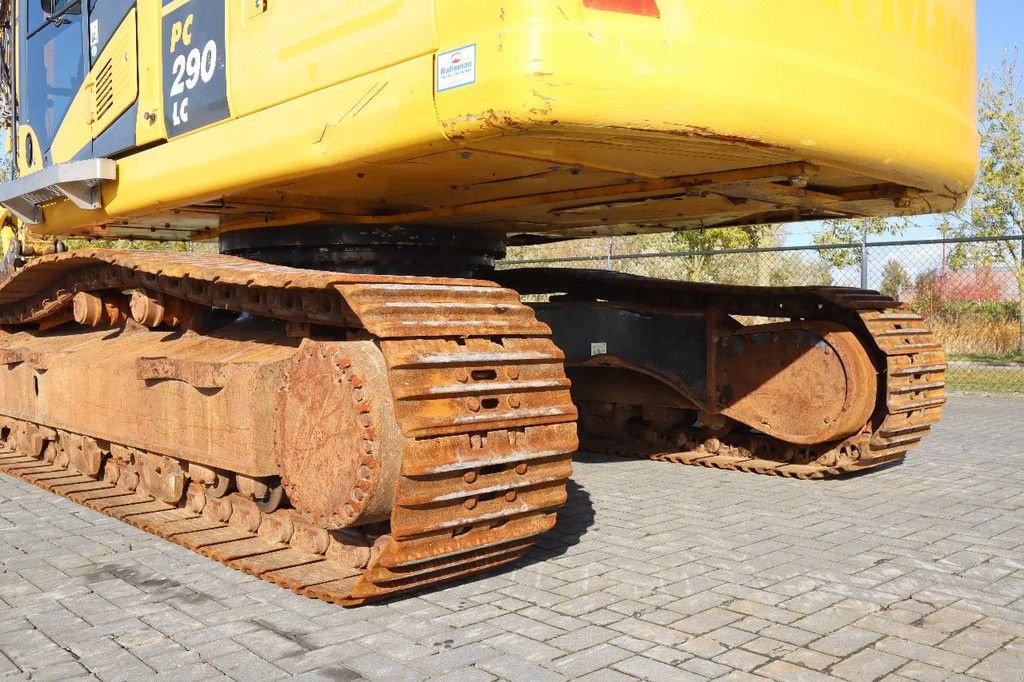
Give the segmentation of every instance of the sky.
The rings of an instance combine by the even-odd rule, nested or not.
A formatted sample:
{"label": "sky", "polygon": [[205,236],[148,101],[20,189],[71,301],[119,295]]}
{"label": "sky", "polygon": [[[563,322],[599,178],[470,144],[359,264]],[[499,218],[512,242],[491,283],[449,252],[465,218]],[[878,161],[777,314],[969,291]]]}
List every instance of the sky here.
{"label": "sky", "polygon": [[979,74],[984,74],[987,68],[997,66],[1003,50],[1016,44],[1024,50],[1024,0],[977,0],[978,46]]}
{"label": "sky", "polygon": [[[976,0],[977,17],[978,72],[981,77],[990,69],[998,68],[1002,53],[1016,45],[1024,54],[1024,0]],[[901,239],[927,239],[940,238],[937,229],[938,220],[930,217],[914,218],[915,226],[899,237]],[[812,235],[821,229],[819,222],[792,224],[789,229],[788,245],[804,245],[812,243]]]}

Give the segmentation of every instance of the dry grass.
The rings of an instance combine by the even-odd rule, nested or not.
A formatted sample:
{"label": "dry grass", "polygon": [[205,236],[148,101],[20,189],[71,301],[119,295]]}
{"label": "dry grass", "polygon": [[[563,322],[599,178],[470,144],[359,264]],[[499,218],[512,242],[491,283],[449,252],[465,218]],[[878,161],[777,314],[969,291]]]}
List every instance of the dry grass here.
{"label": "dry grass", "polygon": [[947,355],[984,355],[1000,357],[1016,355],[1020,350],[1020,327],[1017,321],[1009,321],[995,322],[979,320],[960,320],[954,323],[938,320],[928,320],[930,325],[944,346]]}

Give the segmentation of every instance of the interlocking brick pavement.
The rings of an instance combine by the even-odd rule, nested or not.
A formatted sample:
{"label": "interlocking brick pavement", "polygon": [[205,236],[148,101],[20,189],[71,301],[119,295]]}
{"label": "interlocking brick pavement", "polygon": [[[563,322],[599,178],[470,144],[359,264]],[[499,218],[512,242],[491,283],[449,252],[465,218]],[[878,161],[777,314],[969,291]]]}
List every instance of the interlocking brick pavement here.
{"label": "interlocking brick pavement", "polygon": [[841,481],[804,482],[675,465],[583,455],[576,466],[569,504],[552,532],[524,559],[506,571],[390,603],[347,610],[296,596],[23,483],[0,476],[0,676],[57,680],[91,675],[102,680],[233,678],[237,679],[420,680],[700,680],[885,680],[980,679],[992,682],[1024,680],[1024,400],[960,396],[954,397],[936,434],[902,466]]}

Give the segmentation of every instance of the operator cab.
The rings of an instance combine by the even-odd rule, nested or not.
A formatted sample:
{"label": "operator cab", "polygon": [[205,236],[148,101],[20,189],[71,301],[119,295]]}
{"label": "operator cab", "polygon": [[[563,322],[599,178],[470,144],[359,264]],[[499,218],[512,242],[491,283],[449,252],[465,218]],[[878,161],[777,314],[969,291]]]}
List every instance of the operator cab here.
{"label": "operator cab", "polygon": [[[134,145],[134,135],[117,135],[103,141],[103,132],[93,135],[94,116],[101,113],[104,102],[100,100],[99,81],[94,84],[96,102],[90,101],[76,107],[76,100],[89,96],[82,88],[97,65],[107,44],[135,6],[135,0],[17,0],[19,4],[19,29],[17,33],[19,49],[17,144],[17,165],[22,175],[53,165],[54,161],[63,162],[111,155]],[[74,107],[76,116],[68,118]],[[102,77],[102,71],[92,76]]]}
{"label": "operator cab", "polygon": [[[136,147],[136,121],[138,117],[138,72],[136,0],[8,0],[16,5],[16,25],[4,25],[4,42],[9,51],[12,28],[18,56],[13,88],[17,104],[13,135],[13,177],[0,185],[0,204],[27,226],[43,223],[42,205],[65,198],[84,211],[102,208],[101,185],[117,178],[117,168],[113,156]],[[4,56],[7,73],[11,72],[11,54]]]}

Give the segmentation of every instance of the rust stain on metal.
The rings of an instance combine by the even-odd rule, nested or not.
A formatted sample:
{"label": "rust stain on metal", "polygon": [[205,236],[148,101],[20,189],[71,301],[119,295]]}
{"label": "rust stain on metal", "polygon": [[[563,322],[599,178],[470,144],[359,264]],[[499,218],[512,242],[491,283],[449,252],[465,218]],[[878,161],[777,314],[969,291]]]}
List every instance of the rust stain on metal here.
{"label": "rust stain on metal", "polygon": [[699,137],[716,141],[741,144],[752,147],[770,149],[780,149],[780,147],[765,142],[759,139],[721,133],[708,127],[691,125],[682,130],[678,129],[669,128],[666,132],[671,135],[680,135],[690,137]]}
{"label": "rust stain on metal", "polygon": [[[709,340],[709,403],[696,405],[685,386],[669,384],[664,376],[653,378],[611,355],[569,369],[575,401],[580,411],[580,436],[584,449],[618,455],[800,478],[824,478],[880,466],[904,458],[940,419],[945,399],[945,358],[940,345],[921,317],[890,298],[871,291],[821,287],[787,288],[729,286],[657,280],[601,271],[531,269],[498,273],[500,282],[528,294],[563,293],[582,301],[602,300],[645,310],[710,311],[711,316],[737,315],[793,318],[792,322],[750,327],[731,325]],[[815,382],[828,385],[818,394]]]}
{"label": "rust stain on metal", "polygon": [[[558,350],[516,293],[484,281],[435,278],[343,275],[264,265],[226,256],[151,254],[92,250],[37,259],[0,285],[1,322],[13,332],[0,335],[0,418],[1,470],[301,594],[349,606],[503,565],[521,556],[555,521],[555,510],[564,503],[576,437],[574,408]],[[202,331],[185,331],[197,313],[211,308],[249,314]],[[69,320],[75,307],[83,324],[51,335],[39,330],[54,319]],[[356,340],[314,341],[293,336],[316,327]],[[130,323],[118,294],[136,290]],[[91,380],[96,373],[118,379],[100,384]]]}

